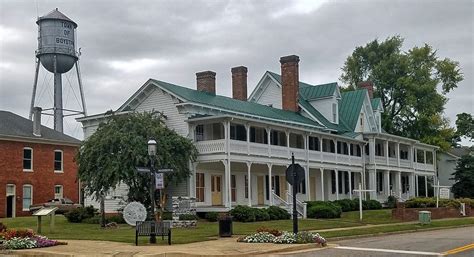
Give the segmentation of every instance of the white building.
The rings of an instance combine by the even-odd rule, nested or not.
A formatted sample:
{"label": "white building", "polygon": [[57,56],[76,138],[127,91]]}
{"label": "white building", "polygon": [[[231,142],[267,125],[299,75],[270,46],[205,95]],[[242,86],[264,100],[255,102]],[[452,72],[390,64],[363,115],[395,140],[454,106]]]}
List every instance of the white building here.
{"label": "white building", "polygon": [[[166,125],[180,134],[193,140],[199,152],[197,162],[190,164],[193,175],[184,183],[170,190],[171,195],[196,197],[199,211],[226,211],[236,205],[263,206],[284,205],[290,197],[290,186],[286,183],[284,173],[293,152],[297,163],[305,168],[306,179],[298,189],[299,211],[303,212],[302,200],[332,200],[355,197],[351,191],[361,183],[364,188],[376,189],[369,198],[385,201],[390,194],[405,200],[418,194],[416,187],[418,180],[428,181],[428,177],[435,177],[436,147],[411,139],[385,133],[381,128],[381,113],[383,109],[379,98],[372,98],[373,87],[369,82],[361,83],[360,88],[354,91],[341,93],[338,84],[312,85],[298,81],[298,56],[281,57],[281,75],[271,72],[265,73],[251,95],[247,99],[247,68],[240,66],[232,69],[233,98],[215,95],[215,73],[210,71],[197,73],[197,90],[175,85],[161,81],[150,79],[118,109],[115,113],[136,112],[159,110],[166,116]],[[78,119],[83,125],[85,138],[91,135],[107,115],[99,114]],[[106,201],[107,212],[117,211],[119,199],[109,196]],[[111,196],[126,195],[126,187],[122,186]],[[85,203],[98,205],[88,198]]]}

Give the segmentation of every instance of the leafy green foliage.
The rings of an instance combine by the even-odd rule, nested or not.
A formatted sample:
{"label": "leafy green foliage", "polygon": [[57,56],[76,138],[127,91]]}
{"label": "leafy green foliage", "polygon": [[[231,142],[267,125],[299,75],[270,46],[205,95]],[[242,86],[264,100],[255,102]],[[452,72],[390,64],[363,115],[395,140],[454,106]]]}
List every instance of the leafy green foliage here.
{"label": "leafy green foliage", "polygon": [[95,208],[92,206],[89,206],[85,207],[81,207],[73,209],[69,211],[64,214],[68,221],[74,223],[81,223],[84,219],[88,219],[94,217],[97,212]]}
{"label": "leafy green foliage", "polygon": [[397,201],[396,197],[395,197],[391,195],[391,196],[388,197],[386,203],[387,207],[390,208],[396,208],[397,202]]}
{"label": "leafy green foliage", "polygon": [[[350,89],[356,88],[358,83],[364,81],[372,81],[374,85],[375,96],[380,97],[384,111],[382,115],[382,127],[389,133],[421,140],[421,142],[438,145],[445,151],[450,147],[454,134],[454,129],[449,127],[449,122],[441,116],[447,100],[445,94],[456,88],[458,83],[464,79],[459,67],[459,63],[446,58],[440,59],[434,49],[428,43],[421,47],[414,47],[406,52],[402,51],[403,39],[399,36],[393,36],[380,43],[377,39],[362,46],[357,47],[351,55],[346,59],[341,77],[342,81],[348,84]],[[442,89],[440,93],[436,92],[438,87]]]}
{"label": "leafy green foliage", "polygon": [[291,215],[284,209],[277,206],[271,206],[266,209],[270,217],[270,220],[279,220],[290,219]]}
{"label": "leafy green foliage", "polygon": [[219,214],[220,213],[214,212],[207,212],[205,215],[205,219],[210,222],[216,222],[218,220]]}
{"label": "leafy green foliage", "polygon": [[307,216],[310,218],[340,218],[341,216],[342,210],[340,206],[329,202],[326,203],[328,204],[315,204],[308,208]]}
{"label": "leafy green foliage", "polygon": [[254,208],[253,208],[246,206],[239,205],[230,211],[230,215],[232,216],[234,220],[244,222],[252,222],[256,221],[255,213]]}
{"label": "leafy green foliage", "polygon": [[166,127],[160,113],[156,112],[146,112],[142,113],[133,113],[121,115],[113,115],[105,122],[100,124],[96,132],[84,141],[76,157],[79,168],[79,179],[86,184],[86,191],[97,199],[116,187],[119,183],[124,183],[129,187],[128,200],[133,201],[140,201],[149,207],[150,197],[148,193],[149,183],[149,176],[137,174],[135,167],[140,166],[149,166],[150,164],[147,152],[147,142],[151,137],[157,141],[157,154],[155,163],[156,169],[164,164],[175,171],[165,177],[165,186],[174,185],[186,179],[190,175],[189,162],[195,160],[197,153],[195,146],[190,140],[179,135]]}
{"label": "leafy green foliage", "polygon": [[348,199],[340,199],[342,200],[337,200],[333,201],[333,203],[340,206],[342,210],[342,212],[356,211],[359,208],[358,201],[356,201]]}
{"label": "leafy green foliage", "polygon": [[456,197],[461,197],[474,198],[474,157],[471,151],[471,154],[464,155],[458,160],[456,168],[451,179],[455,181],[455,183],[452,187],[452,191]]}
{"label": "leafy green foliage", "polygon": [[266,221],[270,220],[270,216],[267,211],[266,209],[262,209],[254,208],[253,211],[255,213],[255,217],[256,221]]}
{"label": "leafy green foliage", "polygon": [[197,220],[197,216],[193,214],[183,214],[179,215],[179,220]]}
{"label": "leafy green foliage", "polygon": [[[405,207],[408,208],[432,208],[436,207],[436,198],[416,197],[418,198],[413,198],[406,201],[405,203]],[[439,199],[439,207],[446,207],[459,208],[461,203],[459,200],[451,199]]]}
{"label": "leafy green foliage", "polygon": [[[469,140],[473,141],[474,139],[474,120],[471,114],[465,113],[459,113],[461,114],[457,114],[456,125],[457,130],[455,134],[459,137],[465,137],[469,138]],[[460,140],[460,139],[461,138],[457,139]]]}
{"label": "leafy green foliage", "polygon": [[276,206],[272,206],[268,208],[254,208],[246,206],[239,205],[233,208],[229,213],[235,221],[248,222],[262,221],[275,220],[289,219],[290,215],[287,211],[281,208]]}
{"label": "leafy green foliage", "polygon": [[376,210],[381,209],[383,208],[381,203],[379,201],[375,200],[363,200],[363,209],[366,210]]}

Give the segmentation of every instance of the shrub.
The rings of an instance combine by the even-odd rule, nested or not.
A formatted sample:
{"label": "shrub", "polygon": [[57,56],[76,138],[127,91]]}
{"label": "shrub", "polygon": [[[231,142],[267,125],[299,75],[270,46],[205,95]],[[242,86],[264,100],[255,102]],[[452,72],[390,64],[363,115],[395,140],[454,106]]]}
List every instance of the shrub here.
{"label": "shrub", "polygon": [[262,232],[266,232],[271,234],[277,237],[281,235],[283,233],[280,230],[276,229],[274,229],[266,227],[260,227],[255,231],[258,233]]}
{"label": "shrub", "polygon": [[219,214],[216,212],[207,212],[205,215],[205,219],[211,222],[216,222],[218,220]]}
{"label": "shrub", "polygon": [[333,204],[328,202],[327,204],[319,204],[311,206],[308,210],[307,215],[310,218],[340,218],[341,216],[342,211],[340,206]]}
{"label": "shrub", "polygon": [[397,203],[397,199],[393,196],[389,196],[387,199],[386,204],[388,208],[396,208]]}
{"label": "shrub", "polygon": [[101,216],[97,215],[96,216],[88,218],[83,219],[81,222],[81,223],[92,224],[100,224],[101,220]]}
{"label": "shrub", "polygon": [[333,201],[333,203],[341,207],[342,212],[346,212],[353,211],[357,210],[358,203],[357,205],[353,200],[347,199],[340,199],[342,200],[337,200]]}
{"label": "shrub", "polygon": [[107,220],[108,223],[113,222],[117,223],[118,224],[124,224],[126,223],[124,219],[122,214],[118,214],[120,215],[116,215],[108,217]]}
{"label": "shrub", "polygon": [[256,221],[256,217],[255,213],[254,208],[253,208],[246,206],[239,205],[230,211],[230,215],[237,221],[246,222],[252,222]]}
{"label": "shrub", "polygon": [[271,207],[267,208],[267,211],[270,217],[270,220],[279,220],[290,219],[291,215],[284,209],[277,206],[269,206]]}
{"label": "shrub", "polygon": [[170,212],[163,212],[162,219],[163,220],[172,220],[172,213]]}
{"label": "shrub", "polygon": [[[405,207],[408,208],[431,208],[436,207],[436,199],[434,198],[430,198],[421,197],[417,198],[413,198],[405,202]],[[439,199],[439,207],[444,207],[459,208],[460,206],[461,201],[460,200],[452,199]]]}
{"label": "shrub", "polygon": [[193,214],[183,214],[179,215],[179,220],[197,220],[197,216]]}
{"label": "shrub", "polygon": [[270,220],[270,216],[266,209],[263,209],[253,208],[253,212],[255,213],[255,220],[258,221],[266,221]]}
{"label": "shrub", "polygon": [[88,206],[86,207],[81,207],[73,209],[69,211],[64,214],[68,221],[74,223],[78,223],[82,222],[82,220],[94,217],[96,213],[96,210],[92,207],[94,206]]}
{"label": "shrub", "polygon": [[[461,198],[457,200],[460,201],[458,202],[465,203],[467,205],[468,205],[474,208],[474,199],[468,198]],[[0,232],[1,230],[1,225],[0,227]]]}
{"label": "shrub", "polygon": [[367,210],[374,210],[381,209],[383,208],[381,203],[376,200],[367,200],[366,203]]}

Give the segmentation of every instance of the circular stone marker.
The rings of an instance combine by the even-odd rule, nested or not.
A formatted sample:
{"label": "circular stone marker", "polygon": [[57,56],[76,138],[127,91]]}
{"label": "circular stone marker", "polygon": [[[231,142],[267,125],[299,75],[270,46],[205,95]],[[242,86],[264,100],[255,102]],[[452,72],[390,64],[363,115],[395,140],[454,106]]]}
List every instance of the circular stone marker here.
{"label": "circular stone marker", "polygon": [[126,205],[123,211],[123,217],[127,224],[131,225],[132,226],[136,226],[136,222],[139,221],[145,221],[147,216],[147,212],[145,207],[139,202],[130,202],[130,203]]}

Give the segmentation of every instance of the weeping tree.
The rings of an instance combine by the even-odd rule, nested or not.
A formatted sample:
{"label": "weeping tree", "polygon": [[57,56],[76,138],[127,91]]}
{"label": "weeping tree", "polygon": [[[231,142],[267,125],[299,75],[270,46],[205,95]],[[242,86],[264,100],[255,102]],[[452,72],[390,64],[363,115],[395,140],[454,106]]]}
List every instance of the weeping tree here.
{"label": "weeping tree", "polygon": [[359,82],[368,80],[374,82],[374,97],[380,97],[384,111],[382,115],[382,126],[385,131],[393,134],[420,140],[423,142],[440,146],[444,150],[449,149],[455,136],[455,130],[449,126],[449,121],[442,114],[447,101],[446,94],[456,88],[459,82],[464,79],[459,66],[459,63],[448,58],[439,58],[437,52],[430,45],[426,44],[420,47],[416,46],[406,51],[402,50],[404,40],[399,36],[389,37],[384,41],[374,40],[363,46],[357,47],[350,56],[348,56],[342,69],[341,80],[348,85],[349,89],[354,89]]}
{"label": "weeping tree", "polygon": [[147,141],[152,138],[157,141],[157,155],[155,161],[155,168],[166,166],[173,169],[174,173],[165,175],[165,187],[175,186],[189,177],[191,173],[188,163],[196,159],[197,151],[191,140],[180,135],[166,127],[163,115],[158,112],[146,112],[142,113],[133,113],[117,115],[113,115],[105,122],[101,123],[95,133],[82,143],[76,158],[79,167],[78,174],[79,179],[85,184],[85,192],[90,195],[96,200],[100,201],[109,192],[117,187],[121,182],[128,186],[128,201],[139,201],[149,208],[151,201],[149,191],[150,179],[149,175],[137,173],[135,167],[140,166],[150,166],[150,161],[147,151]]}

